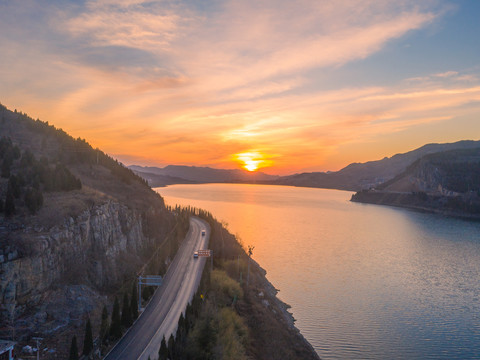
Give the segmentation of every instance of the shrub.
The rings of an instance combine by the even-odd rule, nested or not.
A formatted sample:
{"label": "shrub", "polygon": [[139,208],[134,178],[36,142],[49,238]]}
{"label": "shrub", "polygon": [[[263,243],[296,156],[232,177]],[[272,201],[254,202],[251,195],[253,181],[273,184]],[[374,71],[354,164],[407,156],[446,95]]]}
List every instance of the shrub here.
{"label": "shrub", "polygon": [[212,289],[216,294],[216,296],[220,302],[226,305],[232,301],[235,297],[239,299],[243,297],[243,291],[239,283],[234,280],[227,275],[227,273],[221,270],[213,270],[211,274],[211,279]]}

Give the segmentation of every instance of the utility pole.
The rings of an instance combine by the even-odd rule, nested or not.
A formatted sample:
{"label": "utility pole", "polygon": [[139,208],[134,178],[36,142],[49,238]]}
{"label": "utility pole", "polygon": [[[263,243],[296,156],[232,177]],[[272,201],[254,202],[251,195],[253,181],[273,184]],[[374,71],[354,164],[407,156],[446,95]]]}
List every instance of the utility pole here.
{"label": "utility pole", "polygon": [[40,350],[40,341],[44,339],[39,337],[38,337],[34,337],[31,339],[36,340],[37,352],[37,360],[41,359],[40,358],[39,356]]}
{"label": "utility pole", "polygon": [[141,301],[142,297],[141,290],[142,278],[143,277],[139,276],[138,281],[138,312],[142,311],[141,310]]}
{"label": "utility pole", "polygon": [[15,314],[16,302],[14,301],[5,304],[10,314],[10,318],[12,329],[12,341],[15,341]]}

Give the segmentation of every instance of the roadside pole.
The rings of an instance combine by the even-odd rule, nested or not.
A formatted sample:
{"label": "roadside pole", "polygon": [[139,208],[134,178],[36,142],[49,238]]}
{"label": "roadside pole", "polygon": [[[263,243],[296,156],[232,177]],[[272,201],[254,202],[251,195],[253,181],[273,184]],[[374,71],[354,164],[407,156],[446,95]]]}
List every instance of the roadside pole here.
{"label": "roadside pole", "polygon": [[36,356],[37,360],[41,359],[39,358],[40,348],[40,341],[44,339],[39,337],[38,337],[34,337],[31,339],[36,340],[37,352],[37,358]]}

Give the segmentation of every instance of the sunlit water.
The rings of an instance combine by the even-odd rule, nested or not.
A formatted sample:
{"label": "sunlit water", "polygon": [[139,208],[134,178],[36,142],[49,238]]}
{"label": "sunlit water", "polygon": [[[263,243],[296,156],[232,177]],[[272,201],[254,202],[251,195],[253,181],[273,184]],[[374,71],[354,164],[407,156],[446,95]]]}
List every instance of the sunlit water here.
{"label": "sunlit water", "polygon": [[178,185],[157,189],[169,204],[191,205],[209,210],[217,219],[226,221],[231,232],[238,235],[246,245],[255,245],[254,257],[267,271],[267,278],[280,290],[279,297],[291,306],[297,326],[323,359],[480,359],[480,223],[466,221],[382,206],[358,204],[349,201],[351,193],[331,190],[253,185],[208,184],[204,185]]}

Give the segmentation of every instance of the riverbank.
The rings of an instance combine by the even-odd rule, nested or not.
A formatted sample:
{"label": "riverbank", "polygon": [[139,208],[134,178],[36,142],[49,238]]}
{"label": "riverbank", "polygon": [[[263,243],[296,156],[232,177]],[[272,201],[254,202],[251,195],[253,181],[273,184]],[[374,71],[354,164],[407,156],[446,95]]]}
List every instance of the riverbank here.
{"label": "riverbank", "polygon": [[238,303],[237,308],[240,315],[246,319],[250,329],[252,329],[252,346],[251,351],[254,358],[258,360],[281,359],[320,359],[313,347],[305,338],[295,326],[295,320],[293,316],[288,310],[290,306],[282,301],[277,296],[278,290],[270,283],[266,277],[266,271],[256,262],[252,261],[252,268],[251,285],[245,293],[245,300]]}
{"label": "riverbank", "polygon": [[391,206],[405,208],[417,211],[428,212],[438,214],[445,216],[456,217],[471,220],[480,220],[480,201],[477,196],[444,196],[427,194],[424,192],[416,192],[406,193],[370,190],[363,190],[352,195],[351,200],[353,202]]}

